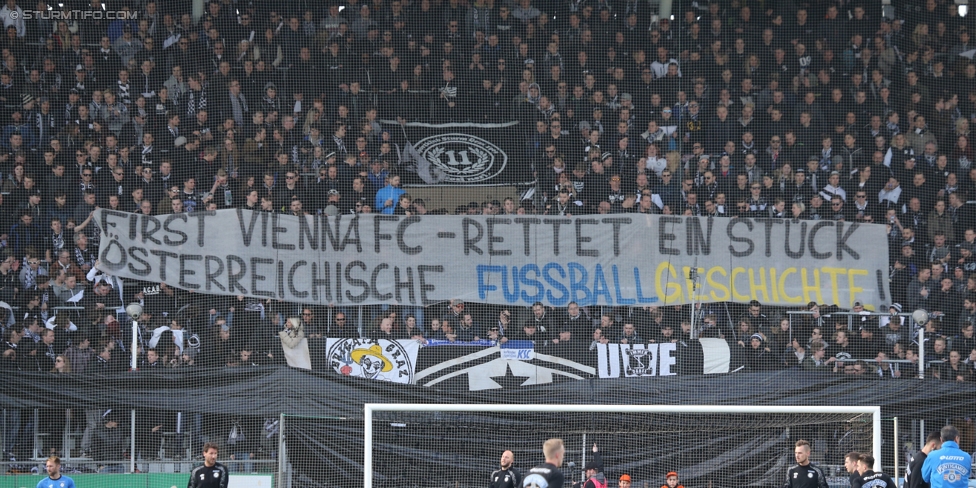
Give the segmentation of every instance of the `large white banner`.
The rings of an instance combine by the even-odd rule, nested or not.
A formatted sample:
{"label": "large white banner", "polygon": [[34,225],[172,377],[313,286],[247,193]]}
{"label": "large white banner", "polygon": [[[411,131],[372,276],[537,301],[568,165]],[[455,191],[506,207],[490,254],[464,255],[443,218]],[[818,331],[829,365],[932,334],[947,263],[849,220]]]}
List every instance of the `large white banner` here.
{"label": "large white banner", "polygon": [[[861,300],[870,310],[890,301],[887,281],[888,257],[885,226],[842,222],[669,216],[597,215],[571,218],[540,216],[404,216],[384,215],[303,217],[239,210],[149,216],[98,209],[95,218],[102,231],[99,269],[124,277],[155,282],[203,293],[246,296],[308,303],[350,305],[386,303],[425,305],[452,298],[517,306],[538,302],[563,307],[573,300],[581,305],[668,305],[694,302],[697,294],[704,301],[760,302],[778,305],[804,305],[811,301],[848,307]],[[694,274],[701,285],[696,290]]]}

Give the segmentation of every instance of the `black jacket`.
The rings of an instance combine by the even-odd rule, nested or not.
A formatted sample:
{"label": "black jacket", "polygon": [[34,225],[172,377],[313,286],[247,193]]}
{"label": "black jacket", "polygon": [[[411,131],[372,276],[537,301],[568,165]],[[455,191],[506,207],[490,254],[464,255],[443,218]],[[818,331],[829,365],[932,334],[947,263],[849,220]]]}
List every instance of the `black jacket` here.
{"label": "black jacket", "polygon": [[789,468],[787,472],[787,479],[784,488],[827,488],[828,485],[825,474],[821,468],[812,464],[805,465],[794,465]]}

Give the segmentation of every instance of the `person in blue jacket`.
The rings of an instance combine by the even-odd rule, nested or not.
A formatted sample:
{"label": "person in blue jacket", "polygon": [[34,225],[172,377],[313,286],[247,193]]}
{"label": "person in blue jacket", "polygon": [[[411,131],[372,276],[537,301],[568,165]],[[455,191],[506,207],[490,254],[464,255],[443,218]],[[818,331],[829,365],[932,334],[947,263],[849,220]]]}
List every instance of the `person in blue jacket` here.
{"label": "person in blue jacket", "polygon": [[921,472],[923,480],[930,484],[931,488],[968,488],[972,465],[972,456],[959,448],[959,430],[950,424],[941,429],[940,435],[942,442],[941,448],[930,453],[925,460]]}
{"label": "person in blue jacket", "polygon": [[50,456],[46,461],[45,467],[49,475],[37,483],[37,488],[75,488],[75,484],[71,478],[61,474],[61,461],[59,457],[55,456]]}
{"label": "person in blue jacket", "polygon": [[375,210],[383,214],[393,215],[400,197],[406,191],[400,188],[400,175],[391,175],[388,179],[388,185],[377,192],[375,199]]}

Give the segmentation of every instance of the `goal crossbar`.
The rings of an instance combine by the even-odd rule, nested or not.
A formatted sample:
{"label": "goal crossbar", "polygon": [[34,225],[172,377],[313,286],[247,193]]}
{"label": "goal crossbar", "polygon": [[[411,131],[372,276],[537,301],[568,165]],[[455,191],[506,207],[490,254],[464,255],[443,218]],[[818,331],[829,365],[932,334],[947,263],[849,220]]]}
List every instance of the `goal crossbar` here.
{"label": "goal crossbar", "polygon": [[875,459],[874,471],[880,471],[882,455],[881,406],[801,406],[779,405],[594,405],[520,404],[428,404],[366,403],[364,407],[364,488],[373,488],[373,413],[382,411],[473,412],[528,412],[543,413],[547,412],[608,413],[720,413],[743,414],[789,414],[804,413],[843,414],[872,414],[872,454]]}

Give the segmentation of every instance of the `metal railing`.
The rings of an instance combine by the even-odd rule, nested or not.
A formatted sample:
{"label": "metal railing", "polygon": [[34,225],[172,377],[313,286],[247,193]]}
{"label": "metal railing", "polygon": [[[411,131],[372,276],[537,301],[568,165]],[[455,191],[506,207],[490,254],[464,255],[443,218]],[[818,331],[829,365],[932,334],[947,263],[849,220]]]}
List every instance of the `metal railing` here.
{"label": "metal railing", "polygon": [[[64,467],[72,472],[91,473],[120,473],[143,472],[151,473],[178,472],[189,472],[193,465],[202,461],[202,456],[193,449],[201,447],[203,437],[197,432],[180,429],[182,413],[177,412],[177,432],[168,432],[158,436],[159,446],[137,446],[137,436],[135,430],[136,410],[130,410],[131,429],[113,449],[118,453],[124,453],[127,457],[119,459],[96,459],[89,455],[82,454],[81,440],[87,427],[83,409],[74,409],[82,420],[80,428],[71,422],[72,416],[66,414],[73,409],[58,410],[56,415],[64,415],[65,423],[61,432],[44,432],[42,413],[39,409],[2,409],[0,413],[0,445],[5,450],[12,447],[16,450],[18,441],[31,440],[29,457],[13,459],[7,458],[0,460],[0,465],[5,473],[43,473],[45,462],[53,447],[62,460]],[[232,472],[247,473],[267,473],[286,474],[290,471],[279,465],[283,454],[284,438],[282,434],[277,440],[277,446],[271,447],[269,452],[261,453],[260,449],[239,449],[229,445],[222,449],[221,460]],[[50,444],[60,434],[60,446],[55,447]]]}
{"label": "metal railing", "polygon": [[[825,315],[821,314],[817,319],[817,327],[824,327],[824,317],[847,316],[847,321],[848,331],[854,330],[854,317],[891,317],[896,316],[908,318],[913,326],[917,326],[910,312],[901,312],[896,314],[877,312],[868,312],[838,311]],[[800,315],[813,315],[814,313],[808,310],[791,310],[785,311],[791,322],[791,332],[792,330],[792,322],[793,316]],[[941,316],[937,317],[932,317],[932,319],[937,319],[941,320]]]}
{"label": "metal railing", "polygon": [[[78,458],[69,460],[62,458],[63,473],[127,473],[130,461],[126,459],[118,459],[98,461]],[[222,454],[218,461],[227,467],[231,473],[265,473],[278,475],[278,461],[274,459],[250,459],[244,460],[224,458]],[[189,473],[195,465],[202,463],[202,458],[184,461],[158,460],[136,462],[136,468],[138,472],[147,473]],[[25,460],[21,461],[0,460],[0,469],[3,473],[15,475],[18,473],[27,474],[31,473],[35,474],[44,473],[46,458]]]}
{"label": "metal railing", "polygon": [[[896,314],[876,312],[864,312],[838,311],[827,315],[831,317],[838,316],[847,316],[848,331],[853,331],[854,317],[905,317],[908,336],[912,344],[918,345],[918,364],[924,366],[919,368],[918,379],[924,379],[926,370],[930,365],[945,363],[941,360],[925,362],[925,328],[915,321],[911,312],[901,312]],[[793,323],[793,317],[799,315],[813,315],[813,311],[802,310],[800,311],[787,311],[786,313],[790,321],[790,341],[792,341]],[[823,329],[825,315],[817,317],[817,327]],[[930,315],[929,320],[942,320],[943,315]],[[906,360],[889,360],[893,362],[910,362]],[[870,359],[875,362],[875,357]]]}

